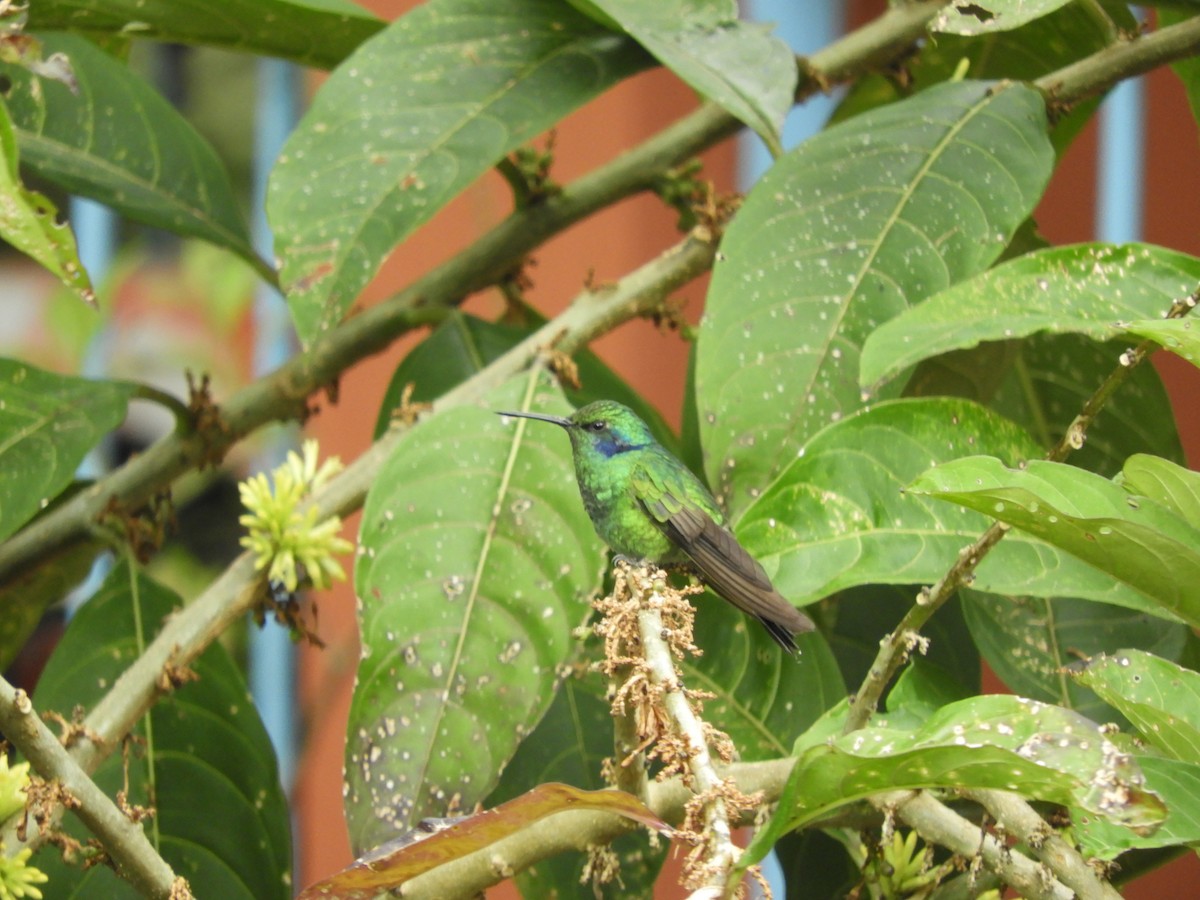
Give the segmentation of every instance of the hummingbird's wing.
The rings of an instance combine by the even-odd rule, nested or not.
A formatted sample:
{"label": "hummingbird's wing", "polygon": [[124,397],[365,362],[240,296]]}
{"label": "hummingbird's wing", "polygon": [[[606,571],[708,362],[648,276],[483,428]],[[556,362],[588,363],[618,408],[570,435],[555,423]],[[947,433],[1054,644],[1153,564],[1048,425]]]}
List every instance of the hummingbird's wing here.
{"label": "hummingbird's wing", "polygon": [[[698,484],[691,487],[679,471],[664,471],[659,467],[636,466],[631,477],[631,488],[639,501],[672,541],[691,561],[704,582],[720,595],[743,611],[759,619],[778,643],[790,652],[796,652],[794,634],[812,630],[814,626],[810,619],[790,604],[775,590],[763,568],[712,515],[691,498],[699,490],[704,491]],[[701,495],[708,499],[706,491]]]}

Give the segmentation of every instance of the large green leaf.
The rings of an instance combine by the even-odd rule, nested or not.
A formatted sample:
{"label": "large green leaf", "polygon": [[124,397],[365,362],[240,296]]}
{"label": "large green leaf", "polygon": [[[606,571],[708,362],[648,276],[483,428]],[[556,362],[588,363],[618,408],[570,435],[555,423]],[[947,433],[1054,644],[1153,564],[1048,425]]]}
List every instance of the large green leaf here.
{"label": "large green leaf", "polygon": [[[525,311],[531,321],[527,327],[491,322],[455,310],[401,361],[388,385],[376,424],[376,437],[382,435],[390,425],[393,412],[400,406],[406,385],[413,384],[412,402],[431,402],[484,368],[530,335],[545,321],[532,310]],[[616,400],[634,409],[664,446],[676,451],[679,442],[658,411],[590,351],[582,350],[574,355],[581,387],[578,391],[564,386],[564,393],[571,404],[578,407],[599,399]]]}
{"label": "large green leaf", "polygon": [[[933,463],[948,461],[986,449],[1016,464],[1040,452],[1024,431],[982,407],[953,397],[885,401],[827,428],[802,447],[797,457],[735,525],[740,540],[766,566],[780,592],[801,607],[848,587],[863,584],[917,584],[935,582],[957,558],[960,551],[990,525],[986,516],[933,503],[904,489]],[[1158,607],[1131,589],[1043,542],[1015,532],[997,546],[979,566],[975,586],[987,591],[1041,596],[1070,595],[1153,611]]]}
{"label": "large green leaf", "polygon": [[1076,679],[1089,687],[1124,714],[1147,742],[1175,759],[1192,762],[1200,760],[1200,674],[1161,657],[1135,649],[1123,649],[1110,655],[1102,655],[1088,661],[1085,667],[1073,673]]}
{"label": "large green leaf", "polygon": [[[1024,470],[1010,469],[994,457],[971,457],[941,464],[923,474],[910,488],[913,493],[929,495],[975,509],[1052,544],[1107,573],[1114,585],[1125,585],[1153,600],[1162,609],[1195,626],[1200,625],[1200,597],[1193,588],[1200,583],[1200,530],[1167,506],[1125,490],[1119,484],[1071,466],[1043,461],[1030,462]],[[1070,596],[1076,593],[1064,584],[1058,593]]]}
{"label": "large green leaf", "polygon": [[739,21],[737,0],[659,0],[650,4],[639,0],[589,0],[663,64],[702,95],[717,104],[758,133],[775,154],[781,153],[780,134],[783,121],[793,104],[798,71],[794,54],[784,42],[771,36],[769,27]]}
{"label": "large green leaf", "polygon": [[110,33],[187,44],[206,44],[293,60],[303,64],[329,68],[341,61],[359,44],[386,24],[349,0],[40,0],[29,9],[30,28]]}
{"label": "large green leaf", "polygon": [[80,463],[102,437],[123,422],[128,401],[136,388],[129,383],[90,380],[46,372],[13,360],[0,358],[0,539],[7,538],[70,484]]}
{"label": "large green leaf", "polygon": [[1162,458],[1145,454],[1136,454],[1129,457],[1122,471],[1121,480],[1127,491],[1150,498],[1168,508],[1192,526],[1200,530],[1200,473],[1184,467]]}
{"label": "large green leaf", "polygon": [[[95,299],[88,274],[81,264],[74,236],[68,225],[59,222],[55,206],[43,195],[26,187],[20,178],[18,140],[8,108],[0,99],[0,239],[33,259],[57,277],[84,301],[94,305]],[[26,71],[15,66],[8,66],[17,71]]]}
{"label": "large green leaf", "polygon": [[43,80],[16,66],[0,64],[0,73],[12,82],[7,98],[18,133],[23,163],[40,176],[70,192],[99,200],[133,219],[183,235],[195,236],[229,249],[251,262],[262,273],[272,271],[253,251],[246,222],[239,207],[227,172],[213,149],[173,106],[128,68],[81,37],[67,34],[44,35],[45,52],[63,52],[70,59],[79,87],[74,94],[64,84]]}
{"label": "large green leaf", "polygon": [[1014,693],[1073,709],[1095,721],[1108,721],[1113,717],[1110,704],[1073,679],[1068,668],[1081,658],[1113,651],[1123,647],[1136,647],[1178,660],[1187,639],[1186,626],[1127,609],[1068,598],[1009,597],[967,591],[962,605],[974,642],[993,671]]}
{"label": "large green leaf", "polygon": [[913,730],[875,726],[815,743],[799,755],[772,821],[756,837],[748,854],[759,859],[779,836],[850,803],[883,791],[924,788],[989,788],[1016,792],[1027,798],[1072,805],[1125,828],[1147,829],[1162,821],[1166,812],[1162,800],[1143,786],[1143,777],[1136,761],[1109,741],[1099,726],[1072,711],[1008,695],[991,695],[968,698],[945,706]]}
{"label": "large green leaf", "polygon": [[[407,830],[422,817],[470,807],[490,794],[502,768],[551,703],[560,666],[573,650],[571,631],[587,618],[587,597],[597,589],[605,555],[578,496],[568,442],[558,430],[523,421],[507,426],[490,409],[460,408],[445,412],[414,428],[398,444],[376,479],[364,507],[355,577],[364,652],[350,714],[346,755],[346,809],[353,845],[361,852]],[[487,398],[493,409],[529,409],[529,376],[521,376]],[[561,414],[567,406],[557,391],[543,385],[533,392],[532,409]]]}
{"label": "large green leaf", "polygon": [[307,344],[340,319],[395,246],[504,155],[648,62],[633,42],[603,29],[565,4],[551,0],[429,0],[366,42],[324,82],[307,114],[289,139],[269,181],[267,206],[282,267],[282,279],[299,335]]}
{"label": "large green leaf", "polygon": [[875,385],[922,359],[987,341],[1017,338],[1041,331],[1081,333],[1104,341],[1127,332],[1127,322],[1161,317],[1175,300],[1189,295],[1200,281],[1200,259],[1151,245],[1080,244],[1029,253],[946,290],[880,326],[867,340],[863,348],[860,378],[863,385]]}
{"label": "large green leaf", "polygon": [[[604,687],[601,677],[593,671],[580,678],[568,677],[559,688],[551,706],[536,728],[524,739],[501,776],[499,784],[484,805],[491,808],[543,783],[561,782],[589,790],[600,790],[608,787],[601,777],[601,763],[614,754],[613,720],[609,704],[602,697]],[[595,897],[652,897],[653,885],[668,850],[665,842],[656,849],[647,847],[644,834],[638,833],[618,839],[612,846],[620,858],[619,881],[595,886]],[[516,874],[515,880],[525,898],[574,897],[580,890],[587,858],[582,854],[558,854]]]}
{"label": "large green leaf", "polygon": [[[231,898],[290,898],[291,851],[288,812],[269,738],[247,694],[247,685],[226,651],[215,643],[189,667],[199,677],[160,700],[138,732],[145,744],[129,758],[130,803],[154,806],[158,813],[147,829],[170,866],[188,879],[195,896]],[[121,565],[115,567],[96,596],[76,614],[40,679],[33,701],[40,711],[56,711],[70,720],[77,705],[87,708],[97,702],[181,602],[172,592]],[[50,846],[33,858],[49,875],[55,897],[131,898],[141,896],[105,865],[83,870],[63,864],[59,849]],[[123,786],[123,756],[118,750],[92,776],[111,797]],[[68,817],[68,832],[81,838],[84,829]]]}
{"label": "large green leaf", "polygon": [[808,436],[865,404],[856,381],[859,350],[870,331],[909,306],[991,264],[1039,199],[1053,165],[1041,95],[1023,86],[960,81],[935,87],[908,99],[863,114],[815,136],[779,160],[750,193],[722,241],[701,326],[696,373],[697,405],[709,479],[734,514],[745,508],[796,455]]}

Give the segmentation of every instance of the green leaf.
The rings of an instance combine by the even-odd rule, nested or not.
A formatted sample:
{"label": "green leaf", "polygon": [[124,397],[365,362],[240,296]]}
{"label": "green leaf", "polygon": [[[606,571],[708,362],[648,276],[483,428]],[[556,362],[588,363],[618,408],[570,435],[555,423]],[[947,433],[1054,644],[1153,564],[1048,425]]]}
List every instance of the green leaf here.
{"label": "green leaf", "polygon": [[1200,763],[1141,755],[1136,758],[1145,779],[1145,788],[1166,799],[1166,820],[1151,831],[1129,830],[1083,810],[1072,810],[1073,836],[1085,858],[1110,859],[1129,849],[1194,845],[1200,842]]}
{"label": "green leaf", "polygon": [[[485,806],[490,808],[547,782],[562,782],[591,791],[609,787],[600,776],[602,762],[614,753],[613,720],[608,703],[601,697],[604,687],[599,674],[591,672],[581,677],[569,677],[561,684],[547,713],[530,735],[524,739],[502,774],[496,790],[487,798]],[[620,882],[596,886],[600,896],[629,898],[652,895],[653,884],[667,853],[665,843],[656,850],[647,847],[644,834],[623,836],[611,845],[620,859]],[[579,891],[587,858],[582,854],[557,854],[514,876],[524,898],[572,897]]]}
{"label": "green leaf", "polygon": [[[1128,493],[1112,481],[1068,465],[1039,461],[1030,462],[1025,470],[1011,470],[993,457],[970,457],[942,464],[926,472],[910,488],[911,492],[950,501],[984,513],[1039,538],[1087,562],[1111,576],[1113,583],[1130,587],[1189,624],[1200,625],[1200,598],[1192,588],[1200,582],[1200,530],[1157,502]],[[1059,592],[1064,595],[1076,594],[1064,584]]]}
{"label": "green leaf", "polygon": [[944,291],[882,325],[865,341],[859,378],[863,385],[878,385],[918,361],[954,349],[977,346],[982,341],[1013,339],[1042,331],[1080,333],[1104,341],[1128,332],[1128,322],[1163,316],[1174,300],[1188,295],[1200,280],[1200,259],[1145,244],[1114,245],[1094,243],[1059,247],[1026,254]]}
{"label": "green leaf", "polygon": [[185,4],[174,0],[41,0],[29,10],[29,28],[40,30],[79,30],[189,44],[205,44],[287,59],[303,64],[326,68],[334,66],[365,40],[386,24],[349,0],[191,0]]}
{"label": "green leaf", "polygon": [[739,21],[737,3],[732,0],[661,0],[652,4],[636,0],[591,0],[591,4],[636,40],[661,63],[697,91],[758,133],[775,155],[781,154],[780,133],[784,119],[793,105],[798,72],[795,56],[784,42],[770,35],[771,27]]}
{"label": "green leaf", "polygon": [[[490,322],[455,310],[399,363],[387,388],[376,425],[376,439],[390,426],[393,412],[400,406],[406,385],[413,384],[413,402],[431,402],[478,372],[528,337],[544,320],[532,310],[527,311],[532,323],[527,327]],[[575,408],[599,399],[616,400],[634,409],[664,446],[674,451],[680,443],[658,411],[590,351],[582,349],[573,356],[578,368],[581,390],[563,388],[567,399]]]}
{"label": "green leaf", "polygon": [[[488,409],[458,408],[437,415],[405,434],[377,477],[364,506],[355,579],[364,652],[350,713],[346,754],[346,810],[353,846],[362,851],[406,830],[422,817],[470,807],[493,790],[500,770],[551,704],[561,665],[573,651],[572,630],[587,618],[587,599],[597,587],[605,556],[578,495],[568,443],[556,429],[507,425]],[[488,396],[492,409],[528,409],[526,375]],[[540,386],[531,405],[539,411],[561,413],[566,405],[556,390]]]}
{"label": "green leaf", "polygon": [[795,637],[800,651],[796,657],[781,652],[763,628],[710,591],[696,598],[695,640],[704,656],[679,663],[683,679],[689,688],[711,691],[715,696],[705,702],[705,720],[729,734],[744,761],[777,758],[788,754],[796,738],[828,709],[845,697],[846,689],[833,653],[819,632],[811,632]]}
{"label": "green leaf", "polygon": [[70,484],[80,463],[101,438],[124,421],[128,401],[136,388],[134,384],[93,380],[53,374],[16,361],[0,358],[0,455],[0,540],[11,535]]}
{"label": "green leaf", "polygon": [[[802,607],[853,585],[933,583],[957,558],[960,550],[988,528],[988,517],[934,503],[904,489],[932,464],[987,449],[1016,464],[1040,451],[1020,429],[980,406],[952,397],[886,401],[828,427],[803,446],[793,462],[735,525],[739,540],[763,563],[781,594]],[[1044,596],[1063,594],[1157,611],[1157,606],[1127,587],[1041,541],[1015,532],[999,544],[979,565],[975,586],[992,592]]]}
{"label": "green leaf", "polygon": [[1124,327],[1127,332],[1152,340],[1171,352],[1185,359],[1193,365],[1200,367],[1200,326],[1196,326],[1194,315],[1188,318],[1165,320],[1161,318],[1130,322]]}
{"label": "green leaf", "polygon": [[1085,667],[1073,673],[1076,680],[1090,688],[1124,714],[1147,742],[1173,758],[1188,762],[1200,760],[1200,674],[1154,654],[1135,649],[1123,649],[1110,655],[1100,655],[1088,661]]}
{"label": "green leaf", "polygon": [[1013,84],[961,82],[937,86],[906,100],[865,113],[813,137],[779,160],[753,189],[726,232],[714,270],[700,333],[696,374],[699,419],[709,479],[735,516],[789,464],[810,434],[862,407],[864,400],[856,383],[859,348],[877,325],[929,295],[990,265],[1039,199],[1053,165],[1041,95]]}
{"label": "green leaf", "polygon": [[[18,141],[9,111],[4,102],[0,99],[0,239],[33,259],[57,277],[87,304],[95,305],[95,297],[88,274],[81,264],[74,236],[68,225],[58,223],[57,208],[43,195],[25,187],[20,178]],[[25,71],[16,66],[8,66],[18,71]]]}
{"label": "green leaf", "polygon": [[781,797],[776,815],[757,835],[747,853],[753,859],[760,858],[781,834],[812,822],[845,805],[884,791],[925,788],[989,788],[1016,792],[1027,798],[1073,805],[1126,828],[1148,829],[1165,818],[1163,800],[1143,787],[1143,776],[1134,759],[1113,745],[1098,726],[1074,712],[1008,695],[976,696],[944,707],[914,730],[874,726],[809,746],[799,757]]}
{"label": "green leaf", "polygon": [[[1113,371],[1122,352],[1128,349],[1128,343],[1119,341],[1100,343],[1078,334],[1037,334],[1014,343],[1019,344],[1012,370],[989,407],[1027,428],[1045,452],[1056,445],[1095,390]],[[1072,464],[1109,477],[1118,473],[1132,454],[1149,451],[1182,462],[1183,454],[1170,399],[1153,365],[1141,365],[1128,375],[1120,390],[1111,395],[1088,429],[1086,444],[1070,456]],[[975,352],[1001,344],[991,343],[979,346]]]}
{"label": "green leaf", "polygon": [[[190,666],[198,678],[159,700],[150,715],[151,728],[138,727],[145,751],[130,755],[130,802],[157,808],[154,827],[164,859],[188,880],[197,896],[289,899],[291,854],[288,812],[270,741],[247,694],[246,684],[226,651],[216,643]],[[70,624],[40,679],[33,703],[41,711],[55,710],[70,720],[76,704],[88,708],[98,701],[154,634],[165,617],[176,612],[181,602],[173,593],[122,564],[115,567],[95,597],[81,608]],[[55,896],[130,898],[140,896],[110,869],[101,865],[85,871],[63,864],[59,849],[50,847],[34,856],[34,863],[49,873]],[[123,785],[123,760],[118,749],[95,772],[94,779],[112,797]],[[84,835],[83,827],[68,817],[66,830],[77,838]],[[147,781],[151,765],[155,779]]]}
{"label": "green leaf", "polygon": [[197,237],[233,251],[270,279],[274,271],[253,252],[247,225],[239,207],[228,174],[214,150],[166,100],[129,69],[81,37],[67,34],[44,35],[45,52],[64,52],[71,61],[79,86],[75,95],[62,84],[39,79],[18,67],[0,64],[0,74],[13,82],[7,98],[18,133],[23,163],[35,173],[70,192],[93,198],[140,222],[180,234]]}
{"label": "green leaf", "polygon": [[320,88],[308,113],[289,139],[269,181],[267,207],[282,265],[282,278],[298,333],[306,344],[340,320],[392,249],[475,179],[510,152],[604,90],[643,67],[647,60],[633,43],[605,31],[564,4],[550,0],[432,0],[408,13],[361,46]]}
{"label": "green leaf", "polygon": [[1162,458],[1145,454],[1135,454],[1127,460],[1122,473],[1122,483],[1127,491],[1150,498],[1168,508],[1195,528],[1200,529],[1200,474]]}
{"label": "green leaf", "polygon": [[973,2],[948,4],[929,24],[932,31],[957,35],[970,36],[1014,29],[1038,18],[1049,14],[1068,4],[1071,0],[973,0]]}
{"label": "green leaf", "polygon": [[1109,697],[1098,697],[1072,676],[1068,668],[1083,658],[1134,646],[1177,660],[1186,643],[1187,627],[1127,609],[1068,598],[1007,597],[968,591],[962,605],[974,641],[990,667],[1009,689],[1020,695],[1074,709],[1094,721],[1105,722],[1114,719]]}

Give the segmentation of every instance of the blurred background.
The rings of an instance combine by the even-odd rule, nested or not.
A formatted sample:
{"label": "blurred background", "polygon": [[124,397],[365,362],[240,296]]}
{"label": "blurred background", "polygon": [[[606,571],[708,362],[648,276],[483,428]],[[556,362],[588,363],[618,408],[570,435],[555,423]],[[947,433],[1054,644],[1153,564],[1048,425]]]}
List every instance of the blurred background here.
{"label": "blurred background", "polygon": [[[6,313],[0,353],[14,352],[47,369],[98,376],[133,377],[185,396],[185,371],[210,374],[217,401],[293,352],[283,301],[263,292],[246,266],[223,251],[123,222],[93,203],[56,197],[69,212],[86,266],[97,284],[103,318],[64,294],[50,275],[8,248],[0,248],[0,300]],[[1199,256],[1200,141],[1182,87],[1167,70],[1119,87],[1066,153],[1036,217],[1041,233],[1052,243],[1144,240]],[[351,855],[341,816],[341,769],[345,722],[358,654],[352,589],[344,583],[320,598],[318,628],[326,648],[295,647],[274,624],[227,638],[247,663],[257,701],[275,741],[296,816],[297,886],[303,886],[350,863]],[[238,180],[249,211],[259,210],[265,174],[320,76],[288,65],[210,49],[135,44],[133,61],[214,145]],[[535,254],[529,298],[547,316],[564,308],[586,283],[616,279],[678,240],[675,214],[654,197],[636,197],[621,203],[549,242]],[[663,70],[638,75],[568,119],[556,132],[553,179],[568,183],[696,107],[697,97]],[[204,522],[236,519],[237,489],[228,478],[194,476],[175,491],[181,524],[177,536],[154,563],[154,575],[187,597],[237,554],[237,532],[203,528]],[[473,186],[398,250],[360,300],[366,306],[390,294],[441,262],[502,219],[510,211],[510,191],[492,175]],[[422,336],[416,335],[352,369],[340,380],[337,402],[315,397],[319,412],[304,429],[321,441],[322,454],[354,459],[369,444],[383,394],[395,365]],[[679,336],[638,319],[597,343],[596,352],[679,427],[688,349]],[[884,0],[756,0],[742,3],[748,17],[777,23],[781,35],[801,54],[816,49],[883,10]],[[1172,397],[1189,465],[1200,468],[1200,372],[1164,351],[1153,359]],[[746,190],[766,164],[765,151],[754,137],[731,140],[704,155],[704,175],[721,191]],[[88,465],[101,472],[171,428],[165,414],[136,403],[123,432]],[[1190,855],[1127,889],[1130,898],[1200,896],[1200,863]],[[298,434],[282,427],[239,446],[233,467],[242,473],[269,465]],[[784,135],[788,147],[821,128],[838,102],[836,95],[817,98],[795,112]],[[66,612],[50,615],[12,676],[31,683]],[[411,0],[360,0],[361,4],[389,21],[416,4]],[[699,320],[706,285],[702,279],[681,292],[686,319]],[[503,299],[490,292],[469,299],[466,310],[492,318],[503,310]],[[271,246],[260,213],[253,212],[261,248]],[[353,540],[358,520],[352,516],[345,535]],[[516,896],[502,886],[490,896]],[[988,689],[1006,690],[994,677]]]}

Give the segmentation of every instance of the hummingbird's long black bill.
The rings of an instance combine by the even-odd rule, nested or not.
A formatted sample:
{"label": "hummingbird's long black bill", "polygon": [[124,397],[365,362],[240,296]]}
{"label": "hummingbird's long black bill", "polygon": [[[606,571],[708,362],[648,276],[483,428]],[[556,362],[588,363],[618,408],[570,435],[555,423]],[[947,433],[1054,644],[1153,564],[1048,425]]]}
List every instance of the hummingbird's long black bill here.
{"label": "hummingbird's long black bill", "polygon": [[566,418],[551,415],[523,412],[501,411],[497,411],[497,414],[501,416],[523,418],[539,420],[549,422],[567,428],[573,427],[574,423],[570,420]]}

